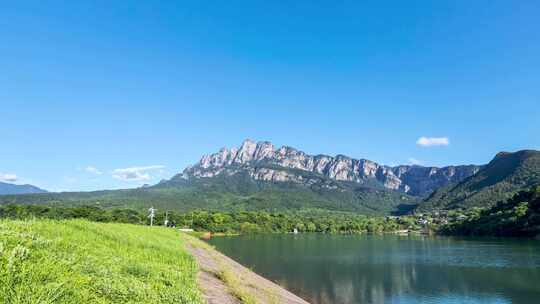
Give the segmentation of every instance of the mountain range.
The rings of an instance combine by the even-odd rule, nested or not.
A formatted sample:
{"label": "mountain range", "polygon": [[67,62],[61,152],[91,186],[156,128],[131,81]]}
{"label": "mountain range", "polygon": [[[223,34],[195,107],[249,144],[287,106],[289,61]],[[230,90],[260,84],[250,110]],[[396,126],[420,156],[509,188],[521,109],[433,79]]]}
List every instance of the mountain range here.
{"label": "mountain range", "polygon": [[[350,182],[355,184],[401,192],[414,196],[425,196],[437,189],[450,183],[458,182],[478,172],[483,167],[474,165],[439,167],[426,167],[415,165],[385,166],[366,159],[355,159],[342,155],[333,157],[325,155],[309,155],[292,147],[284,146],[276,149],[272,143],[265,141],[256,143],[248,139],[243,142],[240,148],[222,149],[217,153],[205,156],[195,165],[186,169],[182,174],[173,178],[210,178],[222,174],[230,176],[243,172],[247,173],[252,179],[268,182],[285,182],[303,184],[307,186],[315,184],[325,179],[344,182]],[[315,178],[305,178],[305,172],[313,174]]]}
{"label": "mountain range", "polygon": [[35,186],[27,184],[22,185],[18,185],[9,183],[0,182],[0,195],[17,194],[23,194],[40,193],[44,193],[48,191],[39,188]]}
{"label": "mountain range", "polygon": [[62,193],[54,193],[1,196],[0,203],[55,204],[71,205],[89,204],[107,207],[147,208],[152,205],[160,209],[184,211],[198,209],[227,211],[240,210],[292,211],[305,210],[321,210],[340,211],[367,214],[401,214],[418,210],[429,210],[491,205],[533,185],[540,183],[540,151],[526,150],[513,153],[501,152],[487,165],[466,165],[439,167],[427,167],[414,165],[387,166],[365,159],[356,159],[345,156],[311,155],[288,146],[276,147],[270,142],[245,140],[239,148],[224,148],[216,153],[203,156],[200,161],[174,176],[155,185],[136,189]]}

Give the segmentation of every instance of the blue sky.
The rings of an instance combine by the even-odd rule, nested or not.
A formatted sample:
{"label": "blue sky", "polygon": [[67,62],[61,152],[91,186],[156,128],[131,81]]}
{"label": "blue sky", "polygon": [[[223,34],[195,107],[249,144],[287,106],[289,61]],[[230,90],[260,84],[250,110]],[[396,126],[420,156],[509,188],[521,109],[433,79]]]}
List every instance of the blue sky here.
{"label": "blue sky", "polygon": [[[133,187],[167,178],[222,146],[238,146],[243,139],[269,140],[278,145],[292,145],[309,153],[342,154],[392,165],[419,161],[425,165],[487,163],[499,150],[540,149],[540,1],[244,1],[170,1],[152,2],[74,1],[15,1],[1,5],[0,16],[0,178],[18,183],[32,183],[50,190],[84,190]],[[416,143],[420,137],[448,138],[448,144],[423,146]]]}

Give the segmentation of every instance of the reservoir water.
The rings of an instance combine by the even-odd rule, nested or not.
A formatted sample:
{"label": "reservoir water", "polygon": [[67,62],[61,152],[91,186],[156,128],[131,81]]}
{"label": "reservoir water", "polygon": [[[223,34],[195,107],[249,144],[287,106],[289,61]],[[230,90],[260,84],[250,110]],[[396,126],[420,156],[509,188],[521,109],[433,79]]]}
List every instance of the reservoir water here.
{"label": "reservoir water", "polygon": [[378,235],[335,235],[313,234],[285,235],[269,234],[211,238],[209,242],[222,252],[258,273],[276,282],[314,304],[389,303],[540,303],[540,241],[519,239],[500,239]]}

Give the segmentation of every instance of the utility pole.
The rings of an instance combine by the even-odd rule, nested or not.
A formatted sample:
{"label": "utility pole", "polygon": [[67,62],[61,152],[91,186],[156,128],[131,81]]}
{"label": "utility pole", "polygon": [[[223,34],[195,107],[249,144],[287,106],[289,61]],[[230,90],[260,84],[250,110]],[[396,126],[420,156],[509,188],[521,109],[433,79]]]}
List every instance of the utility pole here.
{"label": "utility pole", "polygon": [[149,213],[149,214],[148,218],[149,217],[151,222],[150,225],[151,226],[153,226],[153,222],[155,215],[155,211],[157,211],[157,209],[155,209],[152,205],[152,207],[148,209]]}

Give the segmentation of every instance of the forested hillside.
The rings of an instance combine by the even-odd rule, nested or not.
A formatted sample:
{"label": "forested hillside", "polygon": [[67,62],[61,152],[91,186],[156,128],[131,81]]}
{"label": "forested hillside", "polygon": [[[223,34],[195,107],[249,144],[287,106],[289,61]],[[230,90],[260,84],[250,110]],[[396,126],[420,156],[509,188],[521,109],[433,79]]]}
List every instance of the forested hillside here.
{"label": "forested hillside", "polygon": [[526,236],[530,237],[540,235],[540,185],[528,191],[523,191],[518,193],[506,201],[500,201],[495,206],[484,209],[474,208],[468,211],[468,215],[466,220],[453,223],[447,226],[443,230],[444,233],[455,235],[480,235],[503,236]]}
{"label": "forested hillside", "polygon": [[513,153],[502,152],[497,154],[495,158],[487,165],[474,175],[456,184],[444,187],[436,191],[424,202],[419,205],[418,210],[423,211],[438,209],[448,209],[492,206],[499,201],[511,198],[517,192],[530,189],[531,187],[540,183],[540,151],[528,150],[524,150]]}

